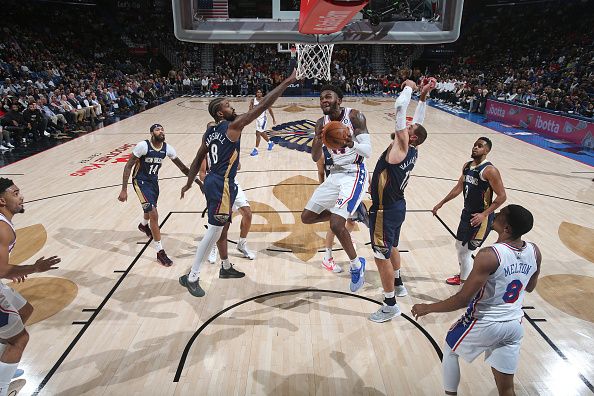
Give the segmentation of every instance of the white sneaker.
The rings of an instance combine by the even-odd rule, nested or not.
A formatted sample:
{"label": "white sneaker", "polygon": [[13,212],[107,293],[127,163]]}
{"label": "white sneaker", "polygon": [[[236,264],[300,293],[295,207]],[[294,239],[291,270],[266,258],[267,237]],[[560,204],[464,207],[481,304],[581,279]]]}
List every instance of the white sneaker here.
{"label": "white sneaker", "polygon": [[334,262],[333,258],[327,259],[324,258],[321,265],[326,269],[326,270],[331,271],[334,273],[340,273],[343,271],[342,267],[341,267]]}
{"label": "white sneaker", "polygon": [[44,136],[49,137],[50,135],[50,133],[46,131],[43,132]]}
{"label": "white sneaker", "polygon": [[212,247],[212,249],[210,253],[209,252],[208,261],[209,263],[214,264],[216,263],[218,252],[216,245]]}
{"label": "white sneaker", "polygon": [[9,148],[4,146],[5,145],[0,145],[0,151],[5,151],[9,150]]}
{"label": "white sneaker", "polygon": [[9,142],[7,142],[6,145],[6,147],[11,148],[13,148],[16,147]]}
{"label": "white sneaker", "polygon": [[403,285],[399,286],[395,286],[395,295],[398,297],[403,297],[408,295],[408,292],[405,286]]}
{"label": "white sneaker", "polygon": [[237,246],[237,250],[241,252],[245,258],[247,258],[251,260],[253,260],[257,257],[256,256],[255,252],[250,251],[247,247],[247,244],[242,244],[238,243]]}

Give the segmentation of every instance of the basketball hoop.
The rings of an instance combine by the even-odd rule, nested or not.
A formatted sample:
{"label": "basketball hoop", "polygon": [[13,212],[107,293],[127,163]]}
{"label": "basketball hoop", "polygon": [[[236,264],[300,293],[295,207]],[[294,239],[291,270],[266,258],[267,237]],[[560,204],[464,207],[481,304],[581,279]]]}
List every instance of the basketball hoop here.
{"label": "basketball hoop", "polygon": [[332,53],[334,44],[296,44],[297,48],[297,79],[310,78],[314,78],[326,80],[331,80],[331,75],[330,70]]}

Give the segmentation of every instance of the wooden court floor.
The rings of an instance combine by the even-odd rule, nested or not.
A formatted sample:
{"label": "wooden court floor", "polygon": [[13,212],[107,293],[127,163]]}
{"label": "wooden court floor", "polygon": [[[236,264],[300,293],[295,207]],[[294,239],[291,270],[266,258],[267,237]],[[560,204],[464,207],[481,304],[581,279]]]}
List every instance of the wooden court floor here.
{"label": "wooden court floor", "polygon": [[[12,178],[24,193],[26,213],[14,217],[19,239],[11,260],[14,264],[31,263],[40,256],[60,255],[61,267],[50,273],[33,275],[18,288],[36,307],[30,342],[20,365],[25,371],[21,394],[74,395],[441,395],[440,355],[446,331],[461,313],[435,314],[416,321],[409,316],[412,304],[446,298],[457,290],[443,281],[458,270],[452,230],[456,230],[463,199],[451,201],[439,213],[442,222],[429,211],[453,187],[477,137],[487,135],[494,143],[489,159],[500,169],[510,202],[522,204],[535,214],[535,227],[526,238],[539,244],[544,258],[538,289],[525,298],[525,334],[516,386],[518,395],[584,395],[593,393],[594,283],[594,188],[592,168],[429,107],[425,124],[429,133],[407,189],[407,217],[401,235],[403,274],[410,296],[397,299],[405,315],[380,325],[366,319],[382,299],[379,278],[368,243],[368,230],[361,228],[352,233],[359,253],[368,259],[367,285],[355,295],[349,295],[347,271],[336,276],[319,266],[326,225],[302,225],[299,215],[317,183],[316,167],[307,153],[298,150],[304,139],[286,137],[290,149],[279,145],[269,152],[262,148],[258,157],[248,156],[254,144],[254,128],[244,129],[239,180],[254,210],[252,230],[247,242],[258,254],[256,261],[243,260],[230,242],[231,261],[247,275],[239,280],[218,280],[218,265],[205,264],[200,281],[208,295],[196,299],[178,284],[178,277],[188,270],[204,230],[205,199],[195,187],[183,201],[178,197],[185,178],[168,159],[161,168],[159,208],[164,247],[175,264],[170,269],[157,265],[154,248],[136,228],[142,211],[131,187],[127,203],[117,201],[124,165],[133,144],[149,137],[148,126],[157,122],[165,126],[166,138],[187,165],[192,161],[207,123],[207,99],[183,97],[4,168],[0,175]],[[386,98],[345,100],[345,104],[365,112],[374,150],[368,166],[372,170],[393,129],[393,100]],[[307,125],[321,115],[316,98],[281,98],[274,107],[277,122]],[[479,358],[471,365],[462,363],[461,395],[496,395],[489,367]],[[238,113],[248,110],[248,100],[233,100]],[[228,237],[236,242],[240,228],[236,219]],[[334,257],[347,269],[346,255],[338,249]]]}

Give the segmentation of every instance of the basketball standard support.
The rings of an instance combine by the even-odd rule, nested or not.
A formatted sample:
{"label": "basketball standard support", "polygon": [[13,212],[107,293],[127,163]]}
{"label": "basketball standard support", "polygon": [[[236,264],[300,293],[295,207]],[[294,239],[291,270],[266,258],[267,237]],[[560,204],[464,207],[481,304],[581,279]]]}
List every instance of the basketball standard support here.
{"label": "basketball standard support", "polygon": [[241,18],[213,19],[195,18],[192,0],[171,0],[173,5],[174,33],[178,39],[191,42],[236,44],[255,43],[277,43],[281,42],[294,43],[347,44],[435,44],[455,41],[459,35],[464,0],[440,0],[436,13],[440,18],[425,20],[388,21],[372,26],[368,20],[354,18],[342,30],[328,34],[304,34],[299,32],[299,11],[283,12],[292,15],[269,19]]}
{"label": "basketball standard support", "polygon": [[327,34],[339,32],[349,23],[356,14],[368,4],[368,0],[341,1],[323,0],[311,0],[306,2],[301,1],[300,5],[299,32],[303,34]]}

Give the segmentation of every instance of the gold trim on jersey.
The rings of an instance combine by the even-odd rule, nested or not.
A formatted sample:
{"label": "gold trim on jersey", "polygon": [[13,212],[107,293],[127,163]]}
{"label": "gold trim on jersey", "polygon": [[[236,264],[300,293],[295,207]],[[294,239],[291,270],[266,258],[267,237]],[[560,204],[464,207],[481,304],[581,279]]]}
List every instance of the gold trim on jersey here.
{"label": "gold trim on jersey", "polygon": [[376,213],[376,217],[375,224],[373,232],[373,245],[383,247],[385,246],[384,235],[383,219],[384,215],[384,209],[378,209]]}
{"label": "gold trim on jersey", "polygon": [[386,167],[380,174],[378,178],[378,185],[377,189],[378,193],[378,209],[383,209],[383,195],[386,183],[387,183],[388,177],[388,170]]}
{"label": "gold trim on jersey", "polygon": [[134,180],[134,178],[132,183],[135,191],[138,197],[141,202],[141,204],[144,204],[148,202],[148,201],[142,192],[138,184],[137,180]]}
{"label": "gold trim on jersey", "polygon": [[239,155],[238,150],[234,150],[234,151],[229,161],[229,164],[224,176],[224,184],[221,202],[219,206],[218,214],[229,214],[232,205],[229,188],[229,181],[228,176],[234,163],[238,159]]}

